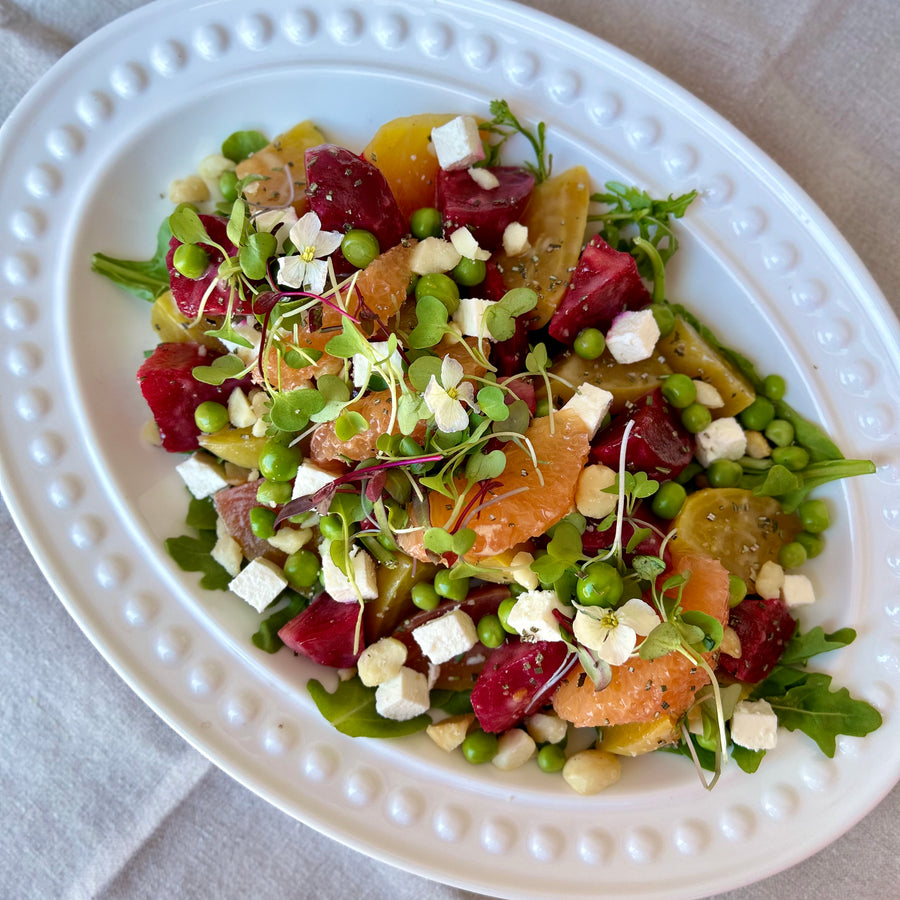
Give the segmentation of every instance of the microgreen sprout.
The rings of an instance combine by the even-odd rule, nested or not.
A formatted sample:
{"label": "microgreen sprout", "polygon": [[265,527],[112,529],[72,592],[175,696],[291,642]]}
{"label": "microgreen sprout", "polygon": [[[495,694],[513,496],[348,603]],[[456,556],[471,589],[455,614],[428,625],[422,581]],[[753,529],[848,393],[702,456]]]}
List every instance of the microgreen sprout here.
{"label": "microgreen sprout", "polygon": [[484,164],[489,166],[498,165],[501,146],[515,134],[520,134],[532,145],[536,158],[536,164],[526,163],[525,167],[535,178],[536,182],[541,183],[549,177],[552,167],[552,155],[546,156],[545,137],[545,123],[539,122],[534,133],[523,126],[512,112],[506,101],[497,99],[490,102],[490,111],[493,117],[490,122],[480,125],[480,129],[501,137],[500,141],[486,147],[487,155]]}

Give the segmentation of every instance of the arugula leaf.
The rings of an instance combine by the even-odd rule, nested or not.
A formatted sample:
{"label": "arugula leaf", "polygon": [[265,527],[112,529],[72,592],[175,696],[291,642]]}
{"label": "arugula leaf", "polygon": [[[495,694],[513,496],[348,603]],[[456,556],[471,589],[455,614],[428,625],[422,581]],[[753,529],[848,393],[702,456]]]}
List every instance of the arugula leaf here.
{"label": "arugula leaf", "polygon": [[461,691],[445,689],[433,689],[430,695],[432,708],[441,710],[450,715],[465,715],[473,712],[471,701],[471,691]]}
{"label": "arugula leaf", "polygon": [[820,626],[816,626],[806,633],[796,632],[788,643],[779,661],[779,665],[786,666],[804,664],[813,656],[847,646],[852,643],[856,636],[855,630],[851,628],[844,628],[832,633],[826,633]]}
{"label": "arugula leaf", "polygon": [[212,497],[200,499],[191,496],[185,522],[187,526],[199,531],[216,531],[217,514]]}
{"label": "arugula leaf", "polygon": [[166,550],[183,571],[203,573],[199,586],[209,590],[227,590],[231,577],[225,569],[211,557],[211,551],[216,542],[215,532],[202,531],[197,538],[186,535],[167,539],[165,543]]}
{"label": "arugula leaf", "polygon": [[150,259],[143,261],[120,259],[100,253],[93,254],[91,260],[91,270],[104,276],[141,299],[152,302],[169,289],[170,285],[169,275],[166,259],[172,234],[168,219],[164,219],[157,232],[157,246],[155,254]]}
{"label": "arugula leaf", "polygon": [[732,747],[732,758],[739,768],[746,773],[751,774],[756,772],[766,754],[766,750],[755,751],[733,744]]}
{"label": "arugula leaf", "polygon": [[362,684],[357,677],[339,683],[334,693],[329,693],[319,681],[313,679],[308,682],[307,688],[320,713],[340,732],[351,737],[387,738],[404,736],[422,730],[432,722],[428,714],[422,714],[406,721],[396,721],[383,718],[376,711],[375,690]]}
{"label": "arugula leaf", "polygon": [[278,635],[278,631],[307,607],[310,599],[288,589],[282,594],[280,599],[287,598],[287,603],[264,619],[260,624],[258,631],[251,636],[251,640],[255,646],[268,653],[274,653],[284,645],[282,640]]}

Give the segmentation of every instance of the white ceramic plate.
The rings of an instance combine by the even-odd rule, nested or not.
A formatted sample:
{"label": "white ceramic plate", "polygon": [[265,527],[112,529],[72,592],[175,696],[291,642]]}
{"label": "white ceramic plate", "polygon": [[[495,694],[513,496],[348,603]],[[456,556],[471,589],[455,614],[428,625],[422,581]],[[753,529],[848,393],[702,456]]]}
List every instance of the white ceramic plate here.
{"label": "white ceramic plate", "polygon": [[[756,880],[809,856],[859,819],[881,799],[899,777],[896,606],[900,551],[888,524],[900,519],[900,467],[889,461],[897,408],[898,350],[897,323],[858,260],[806,196],[760,152],[700,103],[629,57],[569,26],[500,0],[437,0],[427,3],[221,0],[191,4],[170,0],[144,7],[95,35],[62,60],[28,96],[0,132],[0,208],[3,221],[0,413],[4,495],[34,553],[73,617],[133,688],[173,727],[234,777],[288,813],[372,856],[433,878],[502,897],[699,897]],[[582,799],[532,767],[504,774],[442,754],[424,737],[382,743],[341,737],[318,717],[303,686],[314,670],[285,653],[267,657],[249,643],[255,614],[224,594],[203,592],[165,557],[161,539],[180,531],[185,497],[171,458],[140,441],[146,414],[133,374],[152,342],[147,307],[89,272],[92,251],[136,258],[152,253],[157,225],[169,208],[160,195],[237,127],[258,127],[273,134],[309,116],[333,139],[359,150],[381,121],[420,111],[484,112],[493,97],[504,97],[523,119],[546,121],[556,169],[585,161],[597,185],[612,177],[664,195],[697,188],[702,196],[683,223],[683,248],[670,273],[670,295],[691,305],[724,339],[753,355],[762,369],[787,375],[794,403],[824,423],[849,456],[875,458],[879,474],[829,490],[836,512],[827,557],[809,568],[821,598],[808,621],[859,629],[859,641],[827,663],[836,680],[883,711],[885,726],[867,739],[841,739],[831,761],[803,736],[786,734],[754,778],[730,768],[711,796],[702,791],[689,764],[668,754],[626,762],[623,780],[603,795]]]}

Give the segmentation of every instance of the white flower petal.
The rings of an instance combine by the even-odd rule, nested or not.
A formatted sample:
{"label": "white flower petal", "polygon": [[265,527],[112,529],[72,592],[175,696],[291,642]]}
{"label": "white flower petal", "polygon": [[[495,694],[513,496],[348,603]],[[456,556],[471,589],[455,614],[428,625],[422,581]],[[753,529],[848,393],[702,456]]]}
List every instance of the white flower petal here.
{"label": "white flower petal", "polygon": [[339,248],[341,244],[343,236],[337,232],[319,232],[315,239],[315,256],[318,258],[329,256]]}
{"label": "white flower petal", "polygon": [[464,382],[456,387],[458,400],[467,404],[471,407],[475,407],[475,394],[473,385],[469,382]]}
{"label": "white flower petal", "polygon": [[321,222],[318,216],[315,212],[310,211],[305,214],[291,227],[290,234],[291,241],[296,248],[302,252],[302,249],[315,243],[316,237],[321,230]]}
{"label": "white flower petal", "polygon": [[435,413],[435,423],[437,428],[442,432],[449,433],[460,431],[468,427],[469,423],[469,418],[462,404],[456,400],[451,400],[448,396],[445,404],[441,404],[440,410]]}
{"label": "white flower petal", "polygon": [[639,598],[632,598],[615,611],[620,625],[625,625],[634,630],[637,635],[646,636],[660,623],[660,619],[655,609]]}
{"label": "white flower petal", "polygon": [[328,268],[327,264],[324,260],[314,259],[306,264],[306,277],[308,288],[311,293],[320,294],[324,291],[328,273]]}
{"label": "white flower petal", "polygon": [[596,651],[598,656],[610,665],[616,666],[621,665],[627,661],[636,645],[636,632],[628,626],[620,623],[617,627],[609,631],[608,637]]}
{"label": "white flower petal", "polygon": [[297,289],[302,288],[306,277],[307,264],[298,256],[294,255],[287,257],[283,257],[278,260],[278,267],[277,278],[278,282],[285,286]]}
{"label": "white flower petal", "polygon": [[463,367],[458,361],[448,354],[443,359],[441,369],[441,383],[445,390],[456,387],[462,378],[464,373]]}
{"label": "white flower petal", "polygon": [[[577,641],[594,652],[602,659],[611,665],[621,665],[628,659],[636,644],[636,634],[634,630],[617,619],[617,612],[612,612],[601,621],[579,610],[576,614],[573,624],[573,633]],[[611,620],[617,623],[612,628],[607,623]]]}

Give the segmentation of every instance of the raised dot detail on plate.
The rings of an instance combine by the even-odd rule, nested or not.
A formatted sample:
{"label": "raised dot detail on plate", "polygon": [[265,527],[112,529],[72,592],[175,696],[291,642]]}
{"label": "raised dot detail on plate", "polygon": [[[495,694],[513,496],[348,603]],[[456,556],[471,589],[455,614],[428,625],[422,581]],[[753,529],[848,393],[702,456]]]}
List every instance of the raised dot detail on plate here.
{"label": "raised dot detail on plate", "polygon": [[756,818],[750,809],[742,806],[736,806],[724,811],[719,820],[719,827],[722,834],[729,840],[736,843],[746,841],[754,832],[756,825]]}
{"label": "raised dot detail on plate", "polygon": [[6,360],[8,370],[15,376],[24,378],[33,375],[41,365],[43,357],[39,347],[30,343],[23,343],[9,349]]}
{"label": "raised dot detail on plate", "polygon": [[605,127],[615,122],[621,114],[623,106],[622,100],[617,94],[608,91],[601,94],[594,100],[588,104],[587,112],[589,116],[595,124]]}
{"label": "raised dot detail on plate", "polygon": [[889,529],[895,532],[900,532],[900,510],[895,506],[888,505],[890,502],[888,498],[885,507],[882,511],[882,518]]}
{"label": "raised dot detail on plate", "polygon": [[82,149],[84,145],[84,139],[80,131],[73,126],[67,125],[50,131],[46,139],[46,145],[49,152],[57,159],[64,160],[77,155]]}
{"label": "raised dot detail on plate", "polygon": [[222,26],[215,24],[199,27],[193,34],[193,44],[197,51],[205,60],[212,61],[221,58],[227,51],[229,47],[229,34]]}
{"label": "raised dot detail on plate", "polygon": [[685,856],[696,856],[703,852],[709,845],[711,836],[707,823],[697,820],[690,820],[678,824],[675,828],[673,834],[673,841],[678,852]]}
{"label": "raised dot detail on plate", "polygon": [[167,40],[155,45],[150,52],[151,63],[158,73],[166,77],[172,77],[178,74],[186,65],[188,58],[188,53],[186,48],[181,42],[173,40]]}
{"label": "raised dot detail on plate", "polygon": [[557,860],[562,854],[566,841],[565,837],[559,829],[553,827],[545,826],[534,829],[528,836],[527,844],[529,852],[534,859],[543,862],[551,862]]}
{"label": "raised dot detail on plate", "polygon": [[224,681],[224,668],[217,660],[204,660],[193,667],[189,673],[188,678],[189,689],[193,695],[201,699],[208,699],[218,693]]}
{"label": "raised dot detail on plate", "polygon": [[356,10],[343,10],[334,14],[329,18],[328,27],[334,40],[343,45],[349,45],[357,42],[361,39],[363,31],[363,18]]}
{"label": "raised dot detail on plate", "polygon": [[869,685],[865,699],[877,709],[884,710],[893,708],[896,695],[893,686],[883,681],[879,681]]}
{"label": "raised dot detail on plate", "polygon": [[51,405],[50,396],[44,389],[33,387],[27,389],[15,398],[15,409],[20,418],[28,422],[37,422],[49,412]]}
{"label": "raised dot detail on plate", "polygon": [[51,466],[59,462],[65,450],[65,442],[60,435],[53,433],[44,433],[33,439],[29,445],[29,455],[39,466]]}
{"label": "raised dot detail on plate", "polygon": [[626,128],[626,138],[631,146],[638,150],[649,150],[658,143],[661,133],[661,126],[656,119],[649,117],[637,119]]}
{"label": "raised dot detail on plate", "polygon": [[447,806],[436,811],[432,820],[432,826],[435,834],[440,840],[450,843],[457,842],[463,838],[469,828],[471,819],[468,813],[463,809],[457,806]]}
{"label": "raised dot detail on plate", "polygon": [[9,227],[12,234],[21,240],[27,241],[35,240],[45,231],[47,223],[45,215],[39,210],[31,208],[26,208],[15,211],[10,218]]}
{"label": "raised dot detail on plate", "polygon": [[638,828],[627,835],[624,842],[625,852],[634,863],[645,864],[650,863],[658,859],[663,849],[664,844],[658,832],[649,828]]}
{"label": "raised dot detail on plate", "polygon": [[250,49],[256,51],[264,49],[272,40],[274,33],[274,28],[271,20],[267,15],[255,14],[240,20],[236,29],[239,36],[245,45]]}
{"label": "raised dot detail on plate", "polygon": [[558,73],[549,81],[547,89],[550,97],[558,103],[564,105],[570,105],[578,99],[582,90],[582,80],[580,75],[576,72],[570,70]]}
{"label": "raised dot detail on plate", "polygon": [[148,85],[148,76],[142,66],[134,62],[130,62],[114,67],[110,74],[110,83],[114,91],[122,98],[129,99],[139,95]]}
{"label": "raised dot detail on plate", "polygon": [[282,756],[296,745],[298,739],[298,735],[295,727],[289,723],[281,722],[275,722],[262,731],[262,743],[266,752],[273,756]]}
{"label": "raised dot detail on plate", "polygon": [[838,373],[841,384],[852,394],[858,396],[866,396],[877,380],[877,372],[874,366],[867,360],[861,360],[845,363]]}
{"label": "raised dot detail on plate", "polygon": [[123,606],[123,616],[128,624],[136,628],[144,628],[151,624],[156,618],[159,612],[159,601],[155,596],[147,593],[138,593],[128,597]]}
{"label": "raised dot detail on plate", "polygon": [[832,354],[839,354],[845,352],[852,338],[853,330],[849,322],[843,319],[822,322],[815,330],[815,336],[818,343],[825,352]]}
{"label": "raised dot detail on plate", "polygon": [[473,34],[464,39],[462,49],[463,57],[469,66],[478,71],[483,71],[489,68],[497,56],[498,47],[494,38],[485,34]]}
{"label": "raised dot detail on plate", "polygon": [[107,121],[113,113],[114,105],[109,96],[102,92],[95,90],[80,97],[76,102],[75,111],[81,121],[89,127],[95,127]]}
{"label": "raised dot detail on plate", "polygon": [[78,518],[71,525],[69,531],[69,537],[73,545],[80,550],[87,550],[96,547],[105,535],[105,527],[101,519],[91,515]]}
{"label": "raised dot detail on plate", "polygon": [[47,164],[39,164],[30,169],[26,175],[24,181],[25,188],[35,199],[46,199],[57,193],[62,183],[62,176],[55,168]]}
{"label": "raised dot detail on plate", "polygon": [[248,692],[241,692],[225,699],[222,708],[222,714],[226,722],[234,728],[244,728],[255,719],[259,713],[260,707],[259,700],[253,695]]}
{"label": "raised dot detail on plate", "polygon": [[396,50],[403,46],[408,37],[409,29],[407,18],[399,14],[386,14],[378,17],[373,26],[373,33],[378,43],[387,49]]}
{"label": "raised dot detail on plate", "polygon": [[38,316],[38,308],[32,300],[20,297],[16,297],[7,301],[3,306],[3,320],[5,327],[11,331],[20,331],[34,324]]}
{"label": "raised dot detail on plate", "polygon": [[663,157],[663,164],[668,173],[677,177],[683,177],[694,172],[699,162],[699,151],[691,145],[682,144],[669,150]]}
{"label": "raised dot detail on plate", "polygon": [[64,510],[73,507],[83,495],[84,489],[81,481],[76,475],[63,475],[51,482],[47,489],[47,495],[52,505],[58,509]]}
{"label": "raised dot detail on plate", "polygon": [[334,749],[321,744],[313,747],[304,755],[302,762],[302,772],[309,780],[318,783],[324,782],[332,777],[337,769],[338,763],[338,758]]}
{"label": "raised dot detail on plate", "polygon": [[387,815],[395,824],[406,827],[414,825],[419,822],[424,812],[425,804],[423,797],[419,792],[409,788],[403,788],[393,791],[390,795],[387,802]]}
{"label": "raised dot detail on plate", "polygon": [[522,50],[511,54],[505,62],[505,71],[508,79],[514,84],[524,87],[531,85],[537,77],[540,69],[540,63],[534,53],[526,50]]}
{"label": "raised dot detail on plate", "polygon": [[282,26],[286,35],[291,42],[298,44],[305,44],[314,40],[319,28],[318,19],[310,10],[295,11],[290,12],[284,17]]}
{"label": "raised dot detail on plate", "polygon": [[505,855],[513,845],[517,837],[518,831],[514,823],[505,819],[491,819],[482,824],[480,836],[481,844],[487,852],[496,855]]}
{"label": "raised dot detail on plate", "polygon": [[190,650],[191,642],[189,635],[181,628],[173,627],[165,630],[157,636],[154,647],[157,658],[165,665],[175,665],[182,662]]}
{"label": "raised dot detail on plate", "polygon": [[701,197],[704,203],[712,208],[720,208],[725,206],[730,202],[734,195],[735,187],[733,182],[727,175],[720,174],[715,176],[704,186],[700,190]]}
{"label": "raised dot detail on plate", "polygon": [[873,406],[862,408],[857,413],[857,420],[863,433],[872,440],[892,439],[896,421],[896,415],[893,409],[885,404],[878,404]]}
{"label": "raised dot detail on plate", "polygon": [[428,56],[435,58],[442,58],[446,56],[452,46],[453,36],[451,31],[447,25],[437,22],[432,22],[421,28],[417,36],[418,43],[422,51]]}
{"label": "raised dot detail on plate", "polygon": [[734,215],[731,220],[731,226],[734,233],[740,238],[754,240],[760,237],[767,227],[768,223],[768,217],[765,211],[758,207],[752,206]]}
{"label": "raised dot detail on plate", "polygon": [[34,280],[40,270],[40,264],[35,256],[26,252],[20,252],[7,257],[3,264],[3,274],[6,281],[13,286],[23,286]]}
{"label": "raised dot detail on plate", "polygon": [[793,286],[790,291],[792,301],[797,308],[804,312],[811,313],[821,308],[827,297],[827,290],[824,284],[817,279],[809,279]]}
{"label": "raised dot detail on plate", "polygon": [[837,767],[833,760],[817,757],[806,761],[800,766],[799,771],[800,778],[809,789],[820,792],[831,790],[838,780],[838,772]]}
{"label": "raised dot detail on plate", "polygon": [[615,847],[615,843],[612,837],[608,832],[598,829],[590,829],[580,835],[578,841],[578,855],[586,863],[590,865],[601,865],[607,863],[612,858]]}
{"label": "raised dot detail on plate", "polygon": [[793,243],[781,241],[767,245],[762,252],[762,261],[766,269],[777,274],[784,274],[794,269],[799,259],[799,251]]}
{"label": "raised dot detail on plate", "polygon": [[350,803],[358,807],[368,806],[376,800],[382,789],[383,783],[380,775],[367,767],[353,772],[347,779],[345,786],[345,794]]}
{"label": "raised dot detail on plate", "polygon": [[795,789],[787,785],[777,785],[763,792],[761,800],[762,808],[769,817],[774,820],[782,820],[794,814],[799,806],[799,798]]}
{"label": "raised dot detail on plate", "polygon": [[95,579],[100,586],[108,590],[118,590],[126,581],[130,573],[130,567],[123,557],[109,556],[99,560],[95,567]]}

